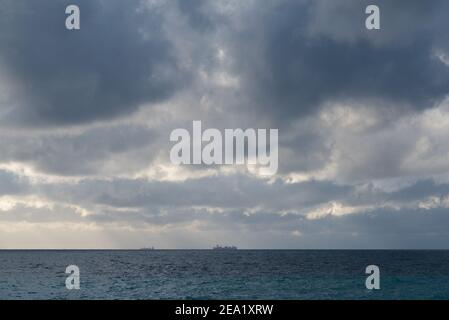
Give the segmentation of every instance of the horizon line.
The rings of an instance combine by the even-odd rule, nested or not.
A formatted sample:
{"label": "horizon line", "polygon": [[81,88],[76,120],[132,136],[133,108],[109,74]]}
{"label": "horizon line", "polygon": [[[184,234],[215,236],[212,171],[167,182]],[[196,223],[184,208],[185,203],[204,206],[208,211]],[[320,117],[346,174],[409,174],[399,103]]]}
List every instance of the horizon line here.
{"label": "horizon line", "polygon": [[215,250],[212,248],[156,248],[152,249],[140,248],[0,248],[0,251],[190,251],[194,250],[199,251],[216,251],[220,252],[225,251],[225,252],[246,251],[449,251],[449,248],[240,248],[233,250]]}

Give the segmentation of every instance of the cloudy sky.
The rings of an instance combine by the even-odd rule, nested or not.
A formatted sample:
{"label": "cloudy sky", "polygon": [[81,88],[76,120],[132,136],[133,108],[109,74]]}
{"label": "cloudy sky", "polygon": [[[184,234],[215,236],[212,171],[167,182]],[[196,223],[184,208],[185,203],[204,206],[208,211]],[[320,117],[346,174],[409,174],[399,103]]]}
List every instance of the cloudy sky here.
{"label": "cloudy sky", "polygon": [[[449,248],[449,32],[449,1],[263,0],[140,0],[39,0],[0,0],[0,248],[138,248],[149,245],[159,248],[208,248],[216,244],[236,245],[242,248]],[[175,166],[169,160],[171,130],[192,127],[192,120],[200,120],[207,128],[279,128],[279,171],[269,178],[249,173],[244,166]],[[68,31],[65,27],[65,7],[76,3],[81,9],[81,31]],[[381,8],[381,31],[365,30],[365,7],[374,3]]]}

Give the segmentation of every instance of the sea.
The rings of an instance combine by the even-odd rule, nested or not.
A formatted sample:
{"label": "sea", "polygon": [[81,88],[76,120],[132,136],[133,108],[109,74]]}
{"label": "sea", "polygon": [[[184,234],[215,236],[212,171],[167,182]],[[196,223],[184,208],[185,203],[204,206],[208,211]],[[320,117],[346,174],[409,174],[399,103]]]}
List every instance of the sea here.
{"label": "sea", "polygon": [[[241,299],[312,300],[330,299],[335,300],[355,299],[360,300],[383,299],[449,299],[449,251],[427,250],[239,250],[55,250],[48,251],[31,250],[0,250],[0,299],[166,299],[216,299],[237,300]],[[67,290],[66,285],[66,267],[73,264],[79,268],[79,290]],[[379,266],[380,289],[368,290],[365,284],[367,278],[366,269],[370,265]]]}

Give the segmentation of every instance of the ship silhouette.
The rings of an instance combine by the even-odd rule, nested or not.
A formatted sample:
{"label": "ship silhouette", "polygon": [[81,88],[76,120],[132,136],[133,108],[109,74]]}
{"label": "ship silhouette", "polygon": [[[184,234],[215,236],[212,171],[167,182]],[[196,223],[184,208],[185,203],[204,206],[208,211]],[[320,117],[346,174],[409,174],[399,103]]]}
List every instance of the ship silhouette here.
{"label": "ship silhouette", "polygon": [[217,246],[213,247],[213,250],[236,250],[239,249],[235,246],[225,246],[215,245]]}

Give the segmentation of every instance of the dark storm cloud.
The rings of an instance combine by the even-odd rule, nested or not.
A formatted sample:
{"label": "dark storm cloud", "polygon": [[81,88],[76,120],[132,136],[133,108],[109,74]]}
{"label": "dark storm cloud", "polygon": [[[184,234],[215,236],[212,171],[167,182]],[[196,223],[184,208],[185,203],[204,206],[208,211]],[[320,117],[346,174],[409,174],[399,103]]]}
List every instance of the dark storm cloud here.
{"label": "dark storm cloud", "polygon": [[[198,41],[197,35],[207,43],[223,44],[233,60],[233,72],[239,76],[243,103],[261,108],[271,117],[292,119],[318,110],[323,103],[352,100],[415,110],[431,107],[449,92],[449,69],[433,55],[435,49],[448,47],[445,31],[449,25],[445,16],[441,14],[449,5],[443,0],[425,4],[421,1],[378,1],[381,11],[381,31],[368,31],[364,28],[365,8],[370,1],[280,1],[272,3],[258,3],[232,17],[221,14],[212,4],[199,0],[175,2],[181,16],[187,19],[192,32],[187,33],[180,30],[171,36],[195,37],[192,41]],[[168,39],[162,28],[165,16],[174,6],[166,3],[153,10],[144,6],[141,1],[76,1],[81,8],[82,26],[80,31],[70,32],[64,28],[65,15],[64,10],[69,1],[45,1],[35,2],[2,0],[0,58],[10,80],[14,108],[4,115],[4,121],[25,121],[29,124],[71,124],[118,116],[132,112],[141,104],[160,101],[168,98],[191,79],[190,74],[179,66],[173,45],[174,39]],[[205,46],[201,52],[202,61],[189,56],[192,71],[214,63],[213,46]]]}
{"label": "dark storm cloud", "polygon": [[[0,62],[7,71],[7,76],[12,84],[14,109],[5,115],[4,122],[24,122],[30,125],[51,125],[80,123],[122,115],[133,111],[141,104],[160,101],[169,97],[186,82],[187,74],[178,68],[176,60],[173,55],[172,48],[161,27],[162,17],[158,12],[149,10],[139,0],[123,1],[114,0],[102,1],[46,1],[0,0]],[[65,27],[65,7],[70,4],[77,4],[81,10],[81,31],[68,31]]]}
{"label": "dark storm cloud", "polygon": [[287,173],[297,171],[301,171],[305,172],[309,171],[322,169],[331,160],[333,140],[329,138],[332,134],[327,130],[320,126],[318,122],[308,118],[308,121],[304,121],[296,128],[291,131],[284,131],[280,138],[279,142],[281,147],[279,151],[279,159],[282,159],[279,164],[279,173]]}
{"label": "dark storm cloud", "polygon": [[[324,103],[342,101],[374,102],[394,108],[408,108],[415,110],[431,107],[449,92],[449,69],[434,56],[435,48],[442,45],[440,34],[445,34],[449,25],[447,18],[438,12],[447,12],[447,2],[437,1],[428,4],[421,1],[376,1],[381,9],[381,31],[369,31],[365,29],[365,7],[372,2],[364,1],[281,1],[274,6],[258,6],[241,17],[239,33],[229,35],[235,58],[235,71],[244,79],[243,86],[253,96],[255,105],[263,107],[265,111],[284,119],[300,116],[314,112]],[[248,24],[242,22],[246,17]],[[322,28],[317,30],[316,25]]]}
{"label": "dark storm cloud", "polygon": [[[213,31],[215,27],[217,22],[211,19],[212,12],[208,11],[207,4],[210,3],[206,0],[175,0],[180,10],[183,15],[187,16],[189,24],[191,25],[193,29],[202,32],[208,32]],[[216,18],[218,17],[215,15],[213,16]]]}

